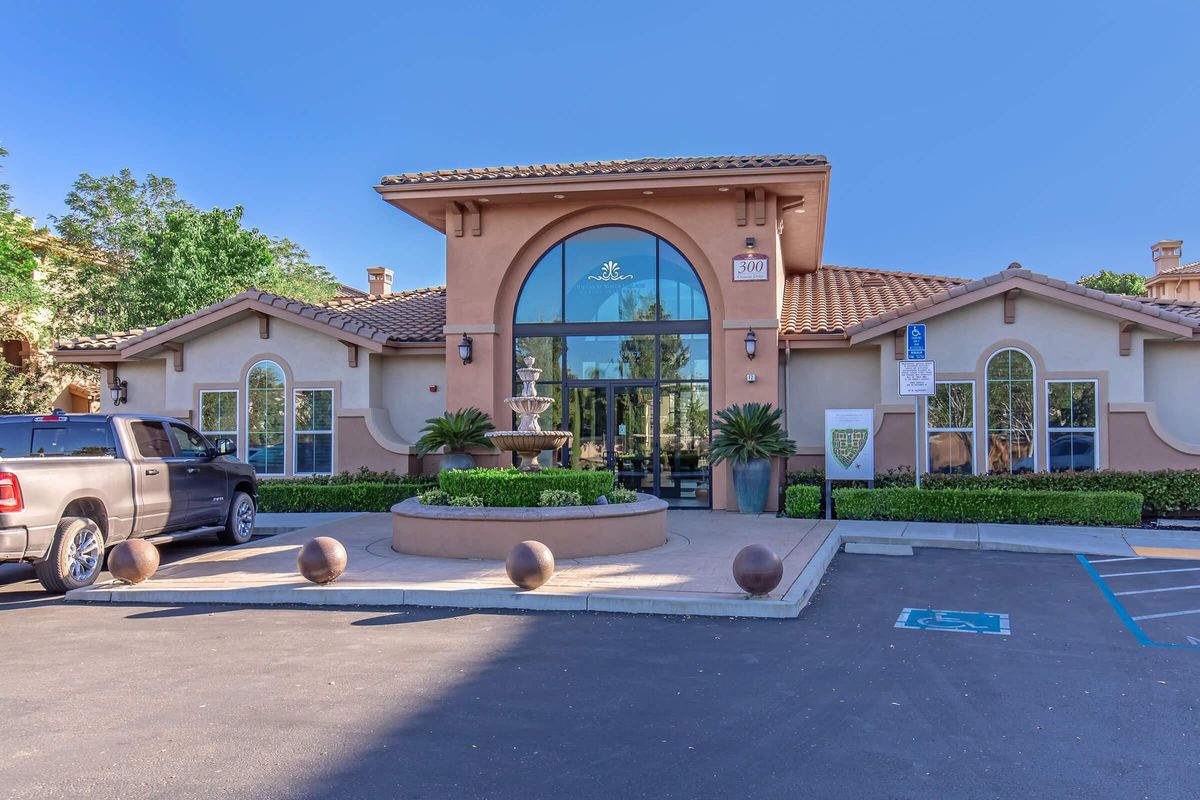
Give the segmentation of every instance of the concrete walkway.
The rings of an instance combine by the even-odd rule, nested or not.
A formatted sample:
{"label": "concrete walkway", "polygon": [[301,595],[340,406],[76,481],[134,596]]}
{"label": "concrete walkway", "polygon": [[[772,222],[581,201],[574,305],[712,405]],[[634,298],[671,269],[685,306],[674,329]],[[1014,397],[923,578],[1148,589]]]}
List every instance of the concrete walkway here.
{"label": "concrete walkway", "polygon": [[[398,554],[390,549],[391,519],[389,514],[338,515],[336,519],[290,515],[298,529],[236,547],[208,552],[165,566],[148,582],[133,587],[111,582],[69,592],[68,601],[158,604],[222,603],[243,605],[418,606],[531,609],[779,618],[796,617],[807,603],[839,548],[846,543],[858,543],[1120,556],[1135,556],[1144,549],[1200,559],[1200,533],[1109,528],[798,520],[717,512],[673,511],[668,516],[668,541],[663,547],[632,554],[560,561],[552,580],[535,591],[521,591],[508,582],[502,561],[427,558]],[[733,582],[730,565],[739,549],[754,542],[767,544],[783,558],[784,578],[776,592],[761,598],[748,598]],[[302,581],[295,569],[299,546],[318,534],[337,537],[350,553],[348,571],[334,584],[322,587]]]}

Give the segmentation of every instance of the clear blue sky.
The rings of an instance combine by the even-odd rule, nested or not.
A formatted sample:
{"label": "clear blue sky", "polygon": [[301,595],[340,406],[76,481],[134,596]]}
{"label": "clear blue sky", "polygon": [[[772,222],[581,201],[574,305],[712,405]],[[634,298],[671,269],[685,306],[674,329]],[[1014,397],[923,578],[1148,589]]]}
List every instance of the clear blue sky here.
{"label": "clear blue sky", "polygon": [[42,221],[55,212],[77,173],[107,174],[124,167],[174,177],[184,198],[202,207],[245,205],[249,224],[299,242],[347,282],[365,286],[365,266],[392,266],[402,288],[440,283],[444,275],[443,237],[383,203],[371,187],[382,174],[412,170],[653,156],[825,152],[833,166],[825,262],[971,276],[991,273],[1017,259],[1030,268],[1070,279],[1101,267],[1149,271],[1149,245],[1159,238],[1183,238],[1185,261],[1200,257],[1200,3],[826,2],[753,2],[415,3],[32,2],[7,0],[0,15],[0,143],[11,151],[2,179],[12,184],[19,208]]}

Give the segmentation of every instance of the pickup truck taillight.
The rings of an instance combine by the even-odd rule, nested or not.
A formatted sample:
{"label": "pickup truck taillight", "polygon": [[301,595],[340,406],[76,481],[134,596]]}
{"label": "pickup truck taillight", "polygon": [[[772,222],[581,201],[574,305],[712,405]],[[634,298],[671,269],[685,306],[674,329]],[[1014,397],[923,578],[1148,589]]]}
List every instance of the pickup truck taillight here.
{"label": "pickup truck taillight", "polygon": [[0,472],[0,512],[19,512],[23,510],[23,501],[19,483],[15,474]]}

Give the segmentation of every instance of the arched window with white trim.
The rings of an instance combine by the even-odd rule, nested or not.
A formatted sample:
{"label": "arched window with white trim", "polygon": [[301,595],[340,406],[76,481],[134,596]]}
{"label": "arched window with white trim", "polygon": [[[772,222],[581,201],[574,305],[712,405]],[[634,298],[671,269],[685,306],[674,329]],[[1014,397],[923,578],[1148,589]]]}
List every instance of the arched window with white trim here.
{"label": "arched window with white trim", "polygon": [[1035,369],[1031,358],[1021,350],[1010,348],[998,351],[989,359],[986,370],[986,421],[987,471],[993,473],[1013,473],[1034,471],[1036,467],[1036,437],[1035,432],[1036,410]]}
{"label": "arched window with white trim", "polygon": [[246,461],[255,468],[257,474],[277,476],[285,474],[286,464],[286,429],[285,422],[287,414],[286,378],[283,369],[273,361],[265,360],[256,363],[248,370],[246,382],[246,415],[247,423],[246,446]]}

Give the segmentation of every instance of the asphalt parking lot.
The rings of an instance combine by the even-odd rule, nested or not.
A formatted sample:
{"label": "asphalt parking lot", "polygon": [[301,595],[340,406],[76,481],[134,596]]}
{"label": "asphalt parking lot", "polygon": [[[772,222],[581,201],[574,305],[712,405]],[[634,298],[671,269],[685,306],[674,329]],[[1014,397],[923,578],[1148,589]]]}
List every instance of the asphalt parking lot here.
{"label": "asphalt parking lot", "polygon": [[[912,558],[838,555],[812,605],[795,621],[766,621],[558,613],[71,606],[39,598],[9,570],[0,573],[0,628],[4,675],[0,695],[7,716],[0,737],[0,797],[529,798],[853,797],[858,798],[1193,798],[1200,759],[1200,649],[1142,645],[1082,564],[1075,557],[922,549]],[[1004,636],[895,628],[903,608],[1007,613],[1012,629]],[[1165,642],[1200,626],[1200,615],[1181,615],[1148,632]],[[1100,572],[1133,571],[1111,563],[1093,565]]]}

